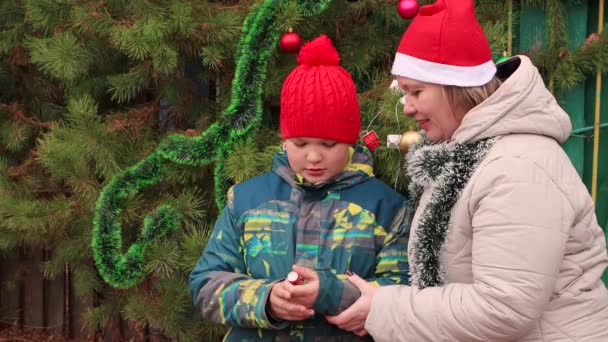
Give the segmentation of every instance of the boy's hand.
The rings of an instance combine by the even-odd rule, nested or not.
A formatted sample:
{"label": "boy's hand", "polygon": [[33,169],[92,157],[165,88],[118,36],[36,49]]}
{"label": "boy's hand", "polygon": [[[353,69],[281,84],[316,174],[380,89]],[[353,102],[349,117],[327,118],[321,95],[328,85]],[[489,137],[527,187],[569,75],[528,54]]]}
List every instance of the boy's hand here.
{"label": "boy's hand", "polygon": [[318,275],[315,271],[297,265],[293,265],[292,270],[299,274],[303,279],[303,284],[299,285],[292,285],[285,287],[290,293],[290,302],[301,305],[307,308],[312,308],[318,296],[320,283]]}
{"label": "boy's hand", "polygon": [[273,285],[270,292],[268,305],[269,305],[270,312],[274,318],[282,320],[297,321],[304,320],[314,315],[314,311],[308,307],[292,301],[289,287],[295,287],[286,281],[282,281]]}

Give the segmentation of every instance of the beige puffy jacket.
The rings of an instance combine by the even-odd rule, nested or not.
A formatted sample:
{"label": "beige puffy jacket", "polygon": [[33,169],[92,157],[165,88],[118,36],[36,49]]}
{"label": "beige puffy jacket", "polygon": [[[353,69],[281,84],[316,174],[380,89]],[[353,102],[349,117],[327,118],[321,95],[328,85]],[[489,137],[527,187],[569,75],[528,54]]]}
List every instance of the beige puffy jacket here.
{"label": "beige puffy jacket", "polygon": [[[491,97],[469,112],[453,136],[453,142],[466,143],[489,137],[499,137],[471,177],[452,210],[451,220],[440,262],[447,279],[447,285],[422,289],[408,286],[391,286],[377,289],[365,327],[376,341],[608,341],[608,291],[600,279],[608,263],[604,233],[597,223],[593,202],[579,176],[559,144],[567,139],[572,129],[569,118],[546,89],[538,72],[527,57],[521,56],[513,62],[520,65]],[[432,184],[424,190],[414,219],[410,241],[415,240],[418,220],[428,202]]]}

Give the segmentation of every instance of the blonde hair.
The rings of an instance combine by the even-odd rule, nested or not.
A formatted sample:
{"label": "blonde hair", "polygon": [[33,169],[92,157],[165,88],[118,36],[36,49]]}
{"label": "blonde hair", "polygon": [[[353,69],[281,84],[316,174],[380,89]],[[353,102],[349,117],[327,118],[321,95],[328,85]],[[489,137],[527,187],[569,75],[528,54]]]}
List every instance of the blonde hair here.
{"label": "blonde hair", "polygon": [[447,86],[441,86],[443,92],[455,115],[461,119],[467,113],[473,108],[478,105],[492,95],[500,86],[502,82],[498,77],[494,76],[487,84],[481,86],[471,87]]}

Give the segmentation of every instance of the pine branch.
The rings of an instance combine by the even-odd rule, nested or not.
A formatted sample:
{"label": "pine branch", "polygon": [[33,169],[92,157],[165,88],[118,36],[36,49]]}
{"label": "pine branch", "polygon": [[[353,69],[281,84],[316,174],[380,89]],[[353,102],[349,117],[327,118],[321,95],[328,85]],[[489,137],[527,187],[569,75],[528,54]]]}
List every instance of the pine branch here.
{"label": "pine branch", "polygon": [[6,55],[10,53],[12,49],[13,49],[23,40],[24,36],[24,25],[15,24],[17,25],[12,25],[10,29],[0,31],[0,55]]}
{"label": "pine branch", "polygon": [[0,3],[0,28],[4,28],[21,25],[24,21],[24,10],[23,5],[21,1],[4,1]]}
{"label": "pine branch", "polygon": [[191,272],[194,267],[201,256],[201,252],[205,247],[214,227],[210,226],[198,225],[188,229],[184,229],[179,239],[180,243],[181,269],[183,273]]}
{"label": "pine branch", "polygon": [[0,126],[0,141],[4,143],[5,148],[9,151],[13,153],[18,153],[24,151],[34,135],[34,131],[30,127],[18,122],[13,121],[5,125]]}
{"label": "pine branch", "polygon": [[0,110],[6,110],[10,112],[13,117],[12,120],[23,123],[29,125],[33,127],[47,129],[51,128],[55,124],[51,122],[42,122],[38,120],[28,117],[24,112],[23,106],[15,102],[11,103],[13,104],[8,105],[0,103]]}
{"label": "pine branch", "polygon": [[72,264],[73,278],[73,286],[75,295],[79,298],[84,300],[90,298],[91,294],[95,292],[103,292],[103,287],[97,276],[97,271],[89,266],[82,264]]}
{"label": "pine branch", "polygon": [[150,81],[148,73],[145,71],[146,65],[141,65],[140,68],[136,68],[128,73],[117,75],[108,76],[108,81],[110,85],[109,91],[111,95],[111,99],[116,101],[119,103],[125,103],[131,101],[144,87],[148,85]]}
{"label": "pine branch", "polygon": [[[157,114],[160,107],[157,103],[148,103],[138,108],[133,108],[125,112],[108,113],[108,117],[112,118],[111,121],[110,130],[124,134],[130,135],[142,130],[141,128],[151,121],[153,116]],[[132,136],[130,140],[133,142],[140,139],[136,136]]]}
{"label": "pine branch", "polygon": [[78,39],[72,32],[64,32],[49,38],[33,38],[25,44],[31,56],[32,63],[36,64],[41,70],[50,76],[66,82],[74,81],[86,75],[94,60],[93,56]]}
{"label": "pine branch", "polygon": [[107,327],[109,326],[113,319],[120,316],[125,301],[124,294],[114,292],[105,290],[103,302],[99,306],[87,308],[81,317],[81,321],[83,325],[83,328],[89,331],[94,331],[100,328]]}
{"label": "pine branch", "polygon": [[97,35],[101,37],[108,37],[114,23],[113,19],[107,8],[102,8],[92,3],[85,4],[80,4],[73,7],[71,14],[72,20],[71,24],[74,31],[85,37],[90,37],[93,35]]}
{"label": "pine branch", "polygon": [[19,247],[21,243],[20,239],[17,233],[6,229],[0,224],[0,239],[0,256],[6,256],[12,251]]}
{"label": "pine branch", "polygon": [[166,44],[161,44],[157,45],[153,52],[152,51],[151,57],[155,71],[162,75],[168,75],[172,73],[176,70],[178,62],[178,52],[172,47]]}
{"label": "pine branch", "polygon": [[187,39],[193,35],[197,28],[197,12],[191,5],[184,2],[173,2],[169,5],[168,12],[168,17],[170,20],[171,30],[179,37]]}
{"label": "pine branch", "polygon": [[179,270],[179,266],[180,256],[177,242],[171,240],[163,239],[153,243],[146,251],[146,262],[145,269],[148,274],[150,274],[159,279],[171,279]]}
{"label": "pine branch", "polygon": [[174,196],[164,196],[160,199],[162,203],[167,203],[178,210],[183,216],[183,224],[200,222],[206,215],[206,208],[209,205],[204,198],[203,193],[200,189],[195,186],[194,187],[182,190]]}
{"label": "pine branch", "polygon": [[551,29],[547,29],[548,35],[549,50],[558,51],[559,49],[568,47],[568,42],[566,12],[565,7],[561,0],[547,0],[546,4],[547,18],[547,26]]}
{"label": "pine branch", "polygon": [[205,18],[206,19],[199,27],[199,32],[194,35],[203,43],[201,44],[210,45],[227,46],[231,47],[233,46],[230,42],[236,43],[241,33],[243,17],[237,12],[223,10],[223,11],[216,12]]}
{"label": "pine branch", "polygon": [[246,140],[238,142],[234,145],[232,152],[228,157],[226,161],[226,176],[236,183],[241,182],[260,174],[260,169],[266,165],[260,165],[260,164],[256,157],[260,152],[257,146],[256,147],[251,138]]}
{"label": "pine branch", "polygon": [[35,152],[24,161],[20,164],[9,168],[8,169],[7,175],[13,179],[13,180],[17,180],[24,177],[29,174],[32,170],[38,166],[36,158],[38,157]]}
{"label": "pine branch", "polygon": [[75,0],[30,0],[25,2],[25,9],[28,19],[32,24],[34,28],[42,30],[46,33],[49,33],[68,19],[70,7],[74,5]]}

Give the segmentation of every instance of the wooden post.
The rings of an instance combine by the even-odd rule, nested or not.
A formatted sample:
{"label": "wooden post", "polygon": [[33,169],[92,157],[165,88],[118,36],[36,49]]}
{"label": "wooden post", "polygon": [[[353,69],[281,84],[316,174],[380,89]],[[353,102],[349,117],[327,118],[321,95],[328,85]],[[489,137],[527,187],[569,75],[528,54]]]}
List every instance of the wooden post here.
{"label": "wooden post", "polygon": [[[103,341],[104,339],[104,333],[102,328],[98,326],[95,328],[94,335],[94,341],[99,342]],[[94,290],[93,293],[93,307],[95,308],[100,306],[101,304],[101,294],[98,292]],[[98,273],[96,276],[99,277]]]}
{"label": "wooden post", "polygon": [[24,276],[23,263],[25,259],[26,255],[25,247],[19,247],[18,259],[19,265],[17,269],[18,295],[18,314],[17,325],[20,332],[22,332],[24,327],[25,321],[26,292]]}
{"label": "wooden post", "polygon": [[[592,179],[591,192],[593,201],[596,202],[597,198],[597,185],[598,171],[599,153],[600,131],[601,96],[602,80],[602,76],[601,69],[598,68],[596,79],[595,109],[594,122],[593,148],[592,173]],[[604,0],[599,0],[598,19],[598,34],[602,34],[604,23]]]}
{"label": "wooden post", "polygon": [[63,327],[62,325],[63,336],[67,339],[71,339],[73,336],[72,321],[72,288],[71,271],[68,263],[64,264],[64,285],[63,318]]}
{"label": "wooden post", "polygon": [[[152,325],[146,324],[144,329],[145,339],[146,341],[153,342],[160,342],[161,340],[160,332],[158,328]],[[144,292],[145,292],[147,296],[151,296],[152,288],[152,281],[150,277],[146,277],[144,281]]]}
{"label": "wooden post", "polygon": [[[48,333],[48,327],[49,323],[48,318],[48,304],[49,300],[48,296],[49,282],[47,278],[43,272],[42,277],[43,277],[42,282],[42,290],[41,288],[42,296],[42,325],[44,333]],[[42,263],[45,264],[49,259],[49,251],[46,247],[42,247]]]}

